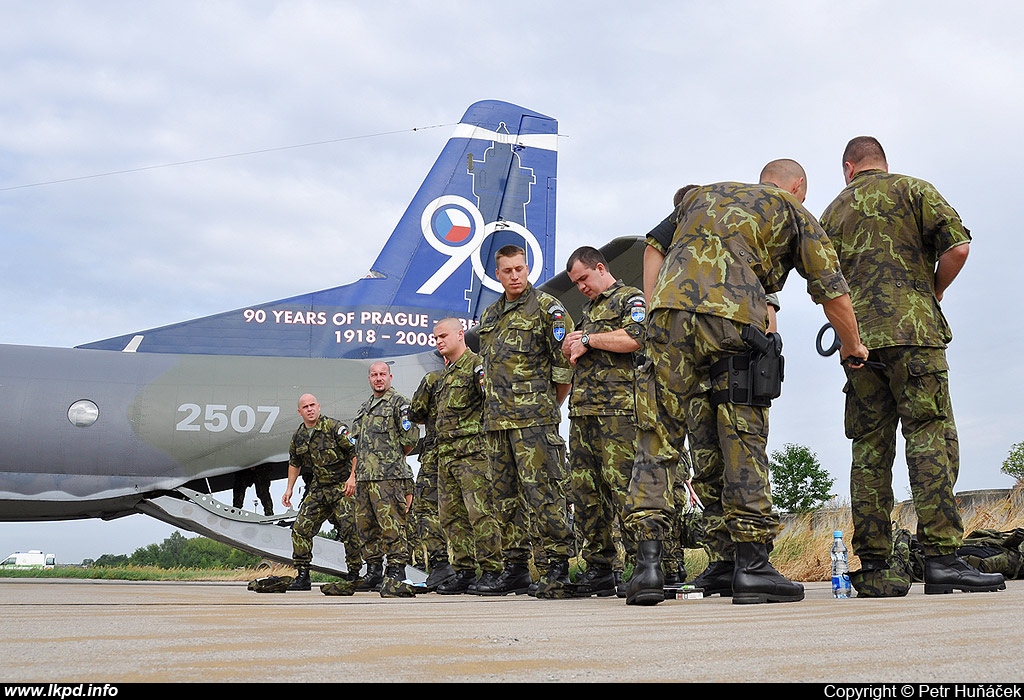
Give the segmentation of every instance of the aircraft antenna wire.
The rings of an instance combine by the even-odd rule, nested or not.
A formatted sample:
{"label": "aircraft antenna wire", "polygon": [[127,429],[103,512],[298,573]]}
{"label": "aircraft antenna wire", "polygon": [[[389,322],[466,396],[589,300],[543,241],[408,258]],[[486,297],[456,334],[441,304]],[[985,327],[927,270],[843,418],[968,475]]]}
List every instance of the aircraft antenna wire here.
{"label": "aircraft antenna wire", "polygon": [[374,138],[408,132],[414,132],[453,126],[453,124],[437,124],[406,129],[333,139],[250,151],[181,161],[119,170],[100,173],[5,187],[0,187],[0,192],[44,186],[84,180],[180,166],[257,155],[280,151],[290,150],[350,141]]}

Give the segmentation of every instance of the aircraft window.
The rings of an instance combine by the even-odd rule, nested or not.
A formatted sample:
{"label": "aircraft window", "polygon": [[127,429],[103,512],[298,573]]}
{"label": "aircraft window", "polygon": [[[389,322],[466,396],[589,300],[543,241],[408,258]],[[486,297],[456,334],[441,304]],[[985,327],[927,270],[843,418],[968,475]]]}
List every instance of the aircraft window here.
{"label": "aircraft window", "polygon": [[68,411],[68,417],[70,422],[77,427],[88,427],[94,424],[98,420],[99,410],[96,404],[89,400],[80,400],[72,404]]}

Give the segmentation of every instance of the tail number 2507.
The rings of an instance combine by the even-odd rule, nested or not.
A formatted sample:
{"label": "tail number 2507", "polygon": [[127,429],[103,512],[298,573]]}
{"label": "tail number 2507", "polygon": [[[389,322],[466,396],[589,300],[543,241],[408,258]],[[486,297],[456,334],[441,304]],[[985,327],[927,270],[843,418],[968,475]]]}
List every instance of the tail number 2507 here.
{"label": "tail number 2507", "polygon": [[279,406],[258,406],[254,408],[247,405],[237,405],[228,412],[228,405],[208,404],[204,407],[197,404],[187,403],[178,406],[178,412],[186,415],[176,425],[176,431],[201,431],[222,432],[229,427],[239,433],[247,433],[253,431],[262,418],[262,423],[258,427],[259,433],[270,433],[281,410]]}

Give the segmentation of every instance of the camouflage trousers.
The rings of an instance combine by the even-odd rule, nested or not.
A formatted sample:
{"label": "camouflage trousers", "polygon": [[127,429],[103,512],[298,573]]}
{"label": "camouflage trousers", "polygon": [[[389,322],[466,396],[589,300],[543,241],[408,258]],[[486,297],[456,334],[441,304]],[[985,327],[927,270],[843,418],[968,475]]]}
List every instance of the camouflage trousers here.
{"label": "camouflage trousers", "polygon": [[891,521],[894,498],[892,487],[892,471],[895,459],[897,424],[902,426],[910,485],[917,518],[917,538],[928,556],[953,553],[962,544],[963,524],[954,496],[954,487],[959,471],[959,446],[948,384],[948,366],[944,349],[901,346],[871,350],[871,359],[885,364],[884,370],[866,367],[857,370],[847,369],[845,425],[847,438],[852,438],[851,501],[854,529],[852,540],[854,552],[860,557],[885,558],[891,553],[893,535]]}
{"label": "camouflage trousers", "polygon": [[670,534],[663,544],[663,560],[666,570],[681,570],[685,568],[685,549],[702,547],[703,543],[695,538],[695,522],[701,521],[703,517],[700,512],[689,506],[689,493],[685,483],[692,476],[692,463],[690,459],[688,449],[683,449],[680,453],[680,459],[672,476],[672,495],[675,514],[671,523]]}
{"label": "camouflage trousers", "polygon": [[502,525],[497,516],[497,498],[484,434],[477,434],[450,439],[439,449],[441,465],[438,476],[438,496],[441,526],[450,541],[453,568],[462,571],[469,570],[498,571],[502,570]]}
{"label": "camouflage trousers", "polygon": [[[340,501],[327,511],[326,521],[332,525],[336,534],[336,539],[344,545],[347,571],[354,572],[359,572],[362,566],[363,556],[363,549],[356,525],[355,512],[355,497],[344,498],[342,486],[342,495]],[[312,476],[302,475],[304,489],[302,498],[303,502],[308,494],[317,488]],[[322,527],[323,519],[317,527]]]}
{"label": "camouflage trousers", "polygon": [[382,564],[386,556],[389,565],[407,565],[410,560],[410,551],[407,534],[408,521],[407,498],[409,487],[407,479],[386,479],[382,480],[357,481],[355,498],[357,527],[363,546],[364,558],[367,564]]}
{"label": "camouflage trousers", "polygon": [[672,493],[672,479],[687,441],[694,464],[693,486],[706,507],[703,514],[711,560],[732,559],[733,542],[771,543],[780,530],[779,518],[772,510],[767,452],[768,408],[726,403],[712,406],[711,393],[727,388],[727,374],[710,377],[710,365],[721,359],[747,351],[740,337],[741,325],[724,318],[672,309],[656,309],[648,319],[646,350],[648,360],[639,377],[637,454],[630,484],[626,521],[638,540],[669,538],[676,510]]}
{"label": "camouflage trousers", "polygon": [[[582,555],[587,563],[587,568],[612,568],[618,558],[615,537],[615,520],[622,520],[635,455],[636,421],[633,415],[602,415],[598,416],[578,416],[571,419],[569,438],[569,470],[575,522],[582,541]],[[624,528],[619,528],[627,558],[635,558],[635,543]]]}
{"label": "camouflage trousers", "polygon": [[575,541],[568,519],[567,478],[565,443],[554,424],[487,432],[487,441],[491,467],[494,475],[499,519],[503,526],[503,556],[506,563],[528,564],[531,552],[531,528],[535,528],[537,543],[547,561],[567,559],[575,555]]}
{"label": "camouflage trousers", "polygon": [[329,521],[335,528],[338,538],[344,545],[348,571],[359,571],[362,565],[361,548],[359,539],[356,532],[353,499],[344,497],[344,483],[323,487],[315,484],[306,488],[301,501],[298,513],[292,528],[293,560],[294,565],[309,565],[312,560],[313,537],[319,533],[324,522]]}
{"label": "camouflage trousers", "polygon": [[335,529],[337,540],[344,545],[347,571],[358,573],[362,566],[363,550],[356,523],[356,509],[354,496],[342,499],[340,515],[336,510],[334,519],[329,518]]}
{"label": "camouflage trousers", "polygon": [[442,529],[439,514],[438,467],[436,453],[426,456],[421,455],[419,470],[415,480],[412,517],[414,536],[412,543],[415,548],[425,548],[428,562],[448,558],[448,549],[444,530]]}

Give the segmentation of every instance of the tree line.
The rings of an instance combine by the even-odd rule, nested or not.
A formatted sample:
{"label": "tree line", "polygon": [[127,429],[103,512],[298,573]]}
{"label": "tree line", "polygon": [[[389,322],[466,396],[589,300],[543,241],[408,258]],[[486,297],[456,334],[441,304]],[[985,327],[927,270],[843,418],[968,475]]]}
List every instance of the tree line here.
{"label": "tree line", "polygon": [[143,566],[163,568],[218,569],[253,568],[259,563],[260,557],[244,552],[229,545],[204,537],[185,538],[180,532],[175,531],[161,543],[138,548],[130,555],[103,554],[92,562],[82,562],[96,566],[116,567],[127,566]]}

